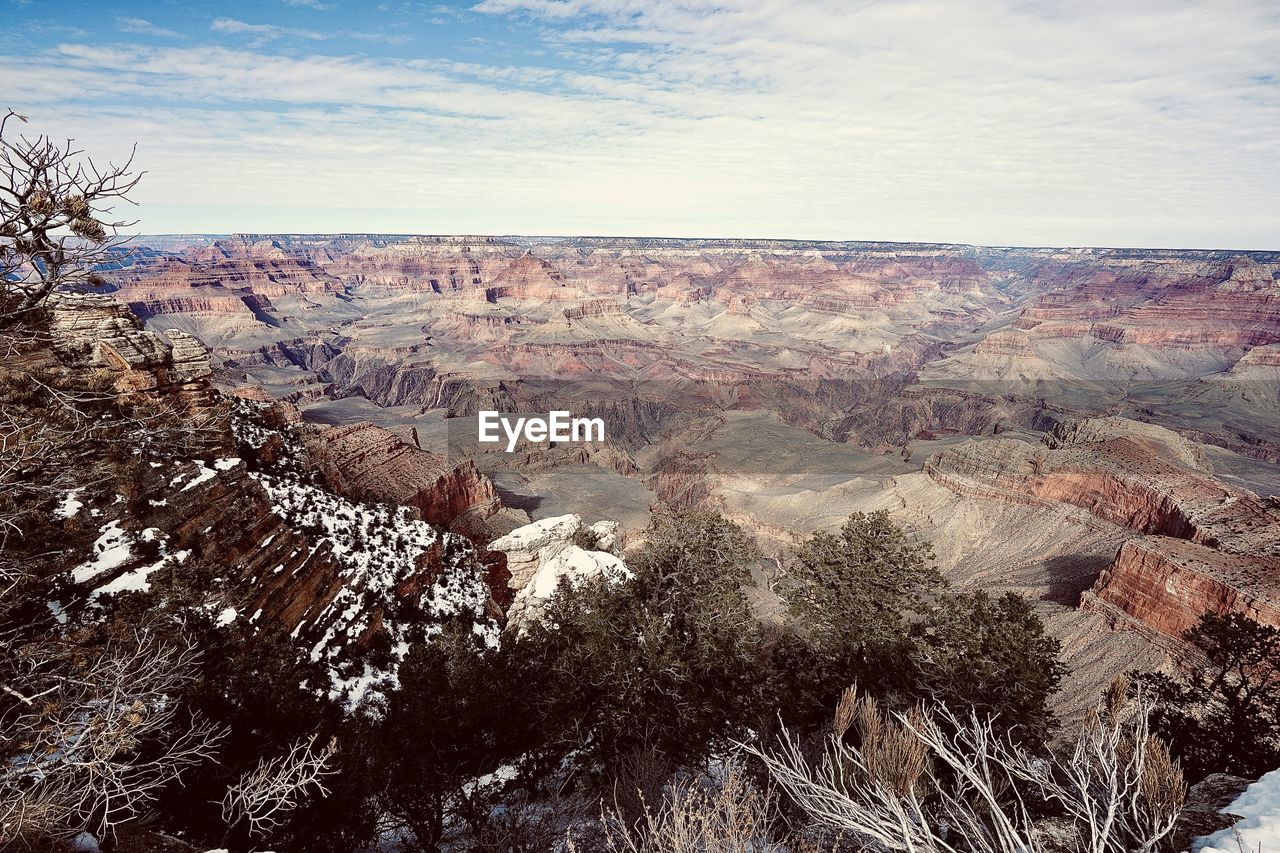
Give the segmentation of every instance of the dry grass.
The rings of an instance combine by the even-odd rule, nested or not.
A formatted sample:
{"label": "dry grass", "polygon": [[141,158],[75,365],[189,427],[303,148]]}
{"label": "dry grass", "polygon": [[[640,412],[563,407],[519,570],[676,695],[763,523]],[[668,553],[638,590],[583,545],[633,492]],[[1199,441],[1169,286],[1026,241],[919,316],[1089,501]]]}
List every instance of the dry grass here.
{"label": "dry grass", "polygon": [[[773,792],[759,790],[745,775],[740,766],[730,763],[716,784],[704,779],[684,778],[669,785],[662,805],[657,809],[645,808],[642,819],[629,825],[616,810],[606,810],[601,817],[604,849],[612,853],[754,853],[769,848],[775,804]],[[587,853],[570,840],[568,844],[569,853]]]}
{"label": "dry grass", "polygon": [[[811,761],[795,739],[784,733],[777,753],[747,748],[764,761],[775,781],[816,825],[847,833],[872,849],[916,853],[1008,853],[1040,853],[1054,848],[1038,830],[1027,804],[1035,800],[1050,803],[1063,814],[1078,853],[1155,853],[1173,830],[1187,794],[1182,772],[1164,744],[1150,734],[1151,701],[1143,695],[1126,702],[1127,685],[1118,684],[1109,692],[1069,753],[1042,758],[996,735],[990,720],[961,719],[942,706],[889,715],[873,702],[847,690],[837,707],[827,750],[820,764]],[[859,744],[846,744],[845,734],[856,727]]]}

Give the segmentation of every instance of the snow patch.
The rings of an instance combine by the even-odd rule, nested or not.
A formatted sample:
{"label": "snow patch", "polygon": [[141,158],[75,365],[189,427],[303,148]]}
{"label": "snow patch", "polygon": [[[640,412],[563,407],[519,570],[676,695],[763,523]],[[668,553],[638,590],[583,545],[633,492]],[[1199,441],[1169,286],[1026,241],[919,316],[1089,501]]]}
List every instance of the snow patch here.
{"label": "snow patch", "polygon": [[[180,489],[184,492],[200,485],[214,478],[219,471],[228,471],[240,464],[242,459],[236,457],[228,457],[215,460],[212,467],[207,467],[202,460],[197,460],[198,471],[194,478]],[[169,484],[174,485],[181,480],[181,475]]]}
{"label": "snow patch", "polygon": [[[442,622],[456,618],[472,621],[474,631],[488,647],[496,646],[499,634],[497,623],[484,615],[490,593],[465,541],[441,533],[403,507],[356,503],[293,478],[250,472],[266,491],[276,513],[292,528],[306,534],[313,544],[313,553],[326,547],[338,564],[343,586],[323,610],[308,619],[311,659],[327,666],[332,699],[345,699],[349,708],[378,702],[384,691],[397,685],[398,668],[413,642],[426,640],[442,631]],[[391,642],[391,660],[384,669],[353,660],[347,649],[360,641],[379,621]],[[437,548],[443,563],[439,577],[415,599],[406,599],[401,585],[418,572],[429,548]],[[302,623],[292,633],[297,638],[303,629]]]}
{"label": "snow patch", "polygon": [[1280,769],[1267,773],[1251,785],[1230,805],[1223,809],[1225,813],[1240,815],[1243,819],[1232,827],[1199,839],[1192,846],[1192,850],[1202,853],[1238,853],[1242,850],[1249,851],[1280,851]]}
{"label": "snow patch", "polygon": [[54,510],[52,515],[54,519],[63,520],[71,518],[75,516],[84,505],[79,499],[80,489],[73,489],[64,496],[61,502]]}
{"label": "snow patch", "polygon": [[125,563],[132,554],[132,538],[128,532],[120,528],[117,520],[112,520],[100,528],[100,535],[93,545],[91,559],[74,568],[72,574],[74,582],[78,584],[85,583],[103,572],[117,568]]}

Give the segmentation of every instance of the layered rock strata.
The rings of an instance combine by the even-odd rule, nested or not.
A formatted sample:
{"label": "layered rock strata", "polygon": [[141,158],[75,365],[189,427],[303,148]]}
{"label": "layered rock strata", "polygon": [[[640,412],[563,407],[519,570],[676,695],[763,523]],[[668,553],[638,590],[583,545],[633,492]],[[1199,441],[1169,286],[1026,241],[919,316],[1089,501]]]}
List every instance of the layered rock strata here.
{"label": "layered rock strata", "polygon": [[63,364],[77,370],[102,372],[109,377],[110,387],[120,394],[142,394],[158,397],[172,397],[191,407],[206,405],[211,401],[211,387],[208,381],[211,371],[209,352],[197,339],[180,331],[170,330],[161,335],[146,330],[124,304],[108,296],[85,294],[68,294],[55,297],[49,305],[49,329],[53,352]]}
{"label": "layered rock strata", "polygon": [[418,509],[423,520],[440,526],[465,528],[498,512],[501,503],[491,481],[477,470],[471,461],[452,464],[443,457],[402,442],[394,433],[369,423],[325,429],[310,440],[314,453],[321,459],[327,478],[340,493],[374,501],[383,501]]}
{"label": "layered rock strata", "polygon": [[1192,627],[1203,613],[1244,613],[1267,624],[1280,625],[1280,505],[1213,478],[1198,446],[1161,427],[1114,418],[1063,422],[1039,446],[1008,438],[974,442],[936,454],[923,467],[931,478],[959,493],[1029,504],[1067,503],[1087,509],[1098,518],[1141,534],[1124,543],[1083,601],[1083,606],[1104,611],[1160,635],[1175,636]]}

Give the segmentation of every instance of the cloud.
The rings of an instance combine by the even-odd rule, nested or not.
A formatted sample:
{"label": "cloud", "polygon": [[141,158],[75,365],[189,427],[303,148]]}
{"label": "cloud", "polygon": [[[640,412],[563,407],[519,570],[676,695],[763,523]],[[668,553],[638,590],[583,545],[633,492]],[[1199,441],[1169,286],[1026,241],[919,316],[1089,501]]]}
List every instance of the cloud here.
{"label": "cloud", "polygon": [[251,44],[259,47],[282,37],[289,37],[311,41],[348,40],[383,43],[397,45],[412,42],[412,36],[406,33],[392,33],[340,30],[324,32],[265,24],[257,24],[229,18],[214,19],[211,25],[212,30],[228,34],[245,35],[252,37]]}
{"label": "cloud", "polygon": [[321,33],[219,17],[213,30],[245,37],[244,45],[108,46],[69,42],[47,52],[0,60],[0,75],[64,132],[84,137],[87,127],[108,147],[142,139],[149,200],[165,209],[254,212],[288,206],[303,230],[341,230],[400,211],[402,230],[555,233],[650,233],[967,241],[984,243],[1273,246],[1280,231],[1280,86],[1280,12],[1272,3],[1227,0],[1212,7],[1178,0],[1072,0],[1052,5],[1021,0],[714,0],[484,0],[467,13],[517,25],[559,61],[498,60],[494,47],[466,63],[453,54],[410,59],[340,54],[369,39],[337,30]]}
{"label": "cloud", "polygon": [[315,41],[321,41],[330,37],[325,34],[313,31],[266,24],[256,24],[229,18],[218,18],[212,22],[211,29],[215,31],[230,34],[241,34],[253,36],[256,42],[261,43],[274,40],[283,36],[288,36]]}
{"label": "cloud", "polygon": [[182,34],[170,29],[158,26],[142,18],[130,17],[116,17],[117,28],[123,32],[147,35],[164,38],[185,38]]}
{"label": "cloud", "polygon": [[321,2],[321,0],[283,0],[286,5],[297,7],[304,7],[319,11],[329,11],[335,8],[332,3]]}

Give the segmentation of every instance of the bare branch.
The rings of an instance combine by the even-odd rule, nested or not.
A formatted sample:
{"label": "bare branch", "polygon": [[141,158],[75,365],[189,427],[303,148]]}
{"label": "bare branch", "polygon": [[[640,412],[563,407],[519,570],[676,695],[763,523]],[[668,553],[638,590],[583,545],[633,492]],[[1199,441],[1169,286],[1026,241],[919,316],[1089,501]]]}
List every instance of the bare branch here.
{"label": "bare branch", "polygon": [[1126,709],[1100,710],[1080,734],[1070,754],[1044,759],[996,736],[990,720],[962,720],[941,705],[931,713],[896,714],[889,721],[864,698],[853,711],[843,701],[836,729],[857,717],[862,745],[852,748],[838,735],[831,737],[822,763],[815,767],[785,729],[776,753],[744,747],[762,760],[777,783],[816,824],[858,835],[877,849],[923,853],[1039,853],[1048,849],[1036,830],[1026,802],[1033,795],[1058,805],[1071,821],[1076,837],[1073,849],[1086,853],[1153,853],[1174,828],[1187,792],[1181,772],[1163,745],[1148,732],[1152,701],[1141,696]]}
{"label": "bare branch", "polygon": [[102,284],[96,268],[110,261],[122,259],[120,249],[127,241],[119,231],[136,223],[110,218],[114,199],[132,203],[128,198],[145,172],[132,172],[136,146],[123,164],[100,167],[69,140],[59,143],[45,135],[9,137],[4,134],[12,117],[25,123],[27,119],[10,110],[0,124],[0,321],[12,322],[41,306],[52,292]]}
{"label": "bare branch", "polygon": [[270,760],[261,759],[255,769],[243,775],[227,792],[222,802],[222,817],[229,830],[246,823],[251,836],[266,835],[280,826],[288,813],[313,793],[323,796],[328,793],[322,779],[337,772],[329,767],[337,749],[336,740],[331,740],[323,749],[315,749],[316,735],[295,742],[286,755]]}

